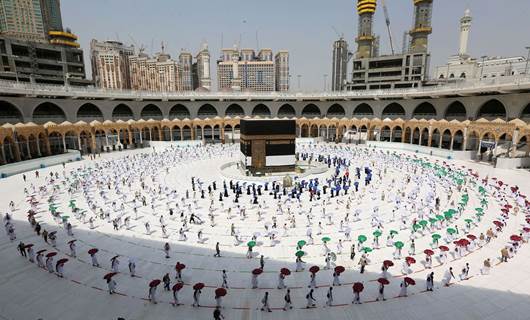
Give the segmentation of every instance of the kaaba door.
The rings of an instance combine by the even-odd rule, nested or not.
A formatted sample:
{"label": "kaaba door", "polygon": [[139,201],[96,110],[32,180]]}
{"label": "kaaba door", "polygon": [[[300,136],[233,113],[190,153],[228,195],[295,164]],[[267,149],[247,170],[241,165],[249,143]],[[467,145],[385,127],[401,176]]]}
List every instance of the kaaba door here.
{"label": "kaaba door", "polygon": [[261,169],[265,167],[266,155],[265,140],[253,140],[252,143],[252,167],[255,169]]}

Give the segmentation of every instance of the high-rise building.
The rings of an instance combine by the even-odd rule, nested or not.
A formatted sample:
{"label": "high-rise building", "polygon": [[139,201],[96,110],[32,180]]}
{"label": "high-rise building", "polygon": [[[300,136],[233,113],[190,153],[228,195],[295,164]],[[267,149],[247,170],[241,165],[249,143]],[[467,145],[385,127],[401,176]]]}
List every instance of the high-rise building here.
{"label": "high-rise building", "polygon": [[460,23],[460,38],[459,55],[464,57],[468,55],[467,49],[468,47],[469,36],[471,27],[472,20],[471,13],[469,9],[466,9],[463,17],[461,18]]}
{"label": "high-rise building", "polygon": [[332,71],[332,91],[341,91],[343,87],[347,80],[347,70],[349,54],[348,49],[348,43],[341,37],[339,40],[335,41],[333,46]]}
{"label": "high-rise building", "polygon": [[60,0],[40,0],[43,24],[46,35],[51,31],[63,31],[62,17],[61,13],[60,4]]}
{"label": "high-rise building", "polygon": [[377,4],[376,0],[357,0],[357,12],[359,17],[358,22],[358,35],[356,39],[358,46],[356,57],[357,59],[368,58],[373,57],[373,46],[375,38],[373,32],[373,17],[375,13]]}
{"label": "high-rise building", "polygon": [[131,89],[136,90],[157,91],[168,92],[181,91],[183,90],[182,71],[181,65],[176,61],[172,59],[170,55],[166,53],[162,45],[162,51],[156,54],[154,58],[151,58],[142,52],[137,55],[133,55],[129,57],[129,67],[131,75]]}
{"label": "high-rise building", "polygon": [[[253,49],[243,49],[240,51],[235,48],[233,49],[223,49],[221,57],[217,62],[218,90],[231,90],[276,91],[278,87],[284,91],[288,90],[289,84],[289,57],[287,51],[280,51],[278,55],[274,58],[272,49],[263,49],[259,51],[257,55]],[[281,66],[276,66],[276,62],[280,62]]]}
{"label": "high-rise building", "polygon": [[431,24],[432,6],[433,0],[412,0],[414,7],[414,24],[410,34],[410,43],[407,50],[400,54],[379,55],[379,37],[372,33],[373,18],[376,8],[376,0],[357,0],[357,11],[359,18],[359,33],[356,39],[358,46],[353,65],[352,78],[343,88],[347,90],[406,88],[422,86],[428,78],[428,69],[430,58],[428,51],[428,36],[432,31]]}
{"label": "high-rise building", "polygon": [[276,87],[276,91],[289,91],[290,85],[289,62],[289,55],[288,51],[282,51],[278,52],[275,56],[275,67]]}
{"label": "high-rise building", "polygon": [[411,37],[410,48],[410,53],[424,53],[428,52],[428,37],[432,32],[432,24],[431,26],[433,0],[414,0],[414,25],[412,29],[409,33]]}
{"label": "high-rise building", "polygon": [[193,69],[193,58],[191,53],[182,51],[179,56],[179,62],[181,69],[181,80],[182,84],[181,87],[183,91],[190,91],[194,90]]}
{"label": "high-rise building", "polygon": [[196,55],[196,61],[194,64],[194,84],[193,88],[194,90],[198,89],[203,90],[211,90],[211,82],[210,59],[210,54],[208,50],[208,46],[205,42],[202,47],[201,51]]}
{"label": "high-rise building", "polygon": [[103,41],[101,42],[94,39],[91,42],[91,51],[92,73],[96,86],[108,89],[131,89],[131,81],[129,65],[129,56],[134,55],[134,46],[127,46],[120,42],[116,41]]}
{"label": "high-rise building", "polygon": [[46,42],[46,31],[44,24],[40,0],[0,0],[0,35],[22,40],[31,41]]}

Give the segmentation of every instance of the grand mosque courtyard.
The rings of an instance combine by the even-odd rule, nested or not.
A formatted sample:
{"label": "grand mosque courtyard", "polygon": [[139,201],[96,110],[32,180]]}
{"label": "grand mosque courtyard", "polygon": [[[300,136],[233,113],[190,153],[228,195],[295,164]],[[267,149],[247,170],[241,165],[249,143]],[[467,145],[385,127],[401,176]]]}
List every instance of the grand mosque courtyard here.
{"label": "grand mosque courtyard", "polygon": [[0,319],[189,319],[211,319],[216,308],[228,319],[530,319],[530,278],[527,271],[530,259],[527,241],[530,237],[530,205],[525,196],[530,193],[530,172],[523,170],[505,170],[474,162],[454,160],[414,153],[346,144],[296,144],[297,159],[307,165],[306,172],[252,178],[225,164],[239,162],[239,145],[171,145],[103,154],[98,157],[46,168],[15,175],[0,180],[0,202],[5,230],[0,237]]}

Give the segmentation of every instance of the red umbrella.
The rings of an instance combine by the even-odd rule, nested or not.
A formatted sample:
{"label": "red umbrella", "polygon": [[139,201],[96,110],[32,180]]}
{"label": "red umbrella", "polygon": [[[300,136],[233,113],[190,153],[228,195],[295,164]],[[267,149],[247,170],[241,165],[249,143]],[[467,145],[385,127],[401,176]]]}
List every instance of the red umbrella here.
{"label": "red umbrella", "polygon": [[149,287],[154,287],[158,286],[161,282],[162,281],[158,279],[154,279],[156,280],[152,280],[149,284]]}
{"label": "red umbrella", "polygon": [[415,280],[409,277],[405,277],[404,280],[407,284],[411,285],[415,285],[416,284]]}
{"label": "red umbrella", "polygon": [[527,218],[526,221],[528,223],[530,223],[530,218]]}
{"label": "red umbrella", "polygon": [[310,272],[314,274],[316,273],[321,269],[317,266],[312,266],[309,270]]}
{"label": "red umbrella", "polygon": [[530,232],[530,228],[528,227],[524,227],[523,230],[525,232]]}
{"label": "red umbrella", "polygon": [[68,260],[69,259],[64,258],[63,259],[59,259],[57,262],[57,265],[66,263]]}
{"label": "red umbrella", "polygon": [[364,290],[364,286],[363,283],[359,282],[357,282],[353,284],[353,290],[354,292],[359,293],[363,291]]}
{"label": "red umbrella", "polygon": [[494,224],[498,227],[502,227],[503,226],[502,222],[498,221],[493,221]]}
{"label": "red umbrella", "polygon": [[393,261],[387,260],[386,259],[383,263],[383,265],[387,267],[391,267],[395,265],[394,264]]}
{"label": "red umbrella", "polygon": [[52,257],[58,254],[56,253],[58,252],[51,252],[47,254],[46,255],[47,258]]}
{"label": "red umbrella", "polygon": [[512,235],[510,238],[510,240],[518,242],[523,240],[522,239],[520,236],[516,235]]}
{"label": "red umbrella", "polygon": [[410,257],[406,257],[405,260],[406,260],[408,264],[412,264],[416,263],[416,260],[414,258],[409,256]]}
{"label": "red umbrella", "polygon": [[88,251],[89,255],[93,255],[97,253],[99,250],[96,248],[92,248],[94,249],[91,249]]}
{"label": "red umbrella", "polygon": [[42,250],[37,251],[37,254],[40,254],[48,250],[44,249]]}
{"label": "red umbrella", "polygon": [[253,270],[252,273],[254,275],[259,275],[264,271],[260,268],[257,268]]}
{"label": "red umbrella", "polygon": [[439,248],[442,252],[446,252],[450,250],[449,249],[447,246],[440,246]]}
{"label": "red umbrella", "polygon": [[471,240],[472,241],[476,240],[476,236],[471,234],[467,235],[467,238]]}
{"label": "red umbrella", "polygon": [[224,288],[219,288],[215,290],[215,295],[219,297],[222,297],[226,295],[227,294],[227,290]]}
{"label": "red umbrella", "polygon": [[184,283],[178,282],[180,283],[176,283],[172,288],[173,291],[178,291],[182,289],[184,285],[182,284]]}
{"label": "red umbrella", "polygon": [[460,239],[459,241],[458,239],[457,245],[462,246],[466,246],[470,244],[470,242],[466,239]]}
{"label": "red umbrella", "polygon": [[28,244],[23,247],[26,249],[30,248],[34,246],[34,244]]}
{"label": "red umbrella", "polygon": [[336,266],[335,269],[334,269],[337,274],[340,274],[344,272],[345,271],[345,267],[341,266]]}
{"label": "red umbrella", "polygon": [[513,208],[513,206],[509,204],[505,204],[505,206],[504,207],[509,209]]}
{"label": "red umbrella", "polygon": [[194,290],[200,290],[204,288],[205,284],[203,283],[196,283],[193,287]]}
{"label": "red umbrella", "polygon": [[282,275],[283,274],[285,276],[289,276],[291,274],[290,270],[286,268],[282,268],[280,271]]}
{"label": "red umbrella", "polygon": [[185,264],[182,264],[179,262],[178,261],[175,267],[176,270],[179,271],[180,271],[186,268]]}
{"label": "red umbrella", "polygon": [[502,212],[506,214],[507,214],[509,210],[506,208],[502,208],[501,211]]}
{"label": "red umbrella", "polygon": [[424,249],[424,253],[429,256],[430,256],[434,255],[434,251],[430,249],[426,249],[425,251]]}
{"label": "red umbrella", "polygon": [[389,283],[390,282],[386,279],[384,278],[380,278],[377,280],[380,284],[384,285],[388,285]]}
{"label": "red umbrella", "polygon": [[117,274],[118,273],[112,272],[111,273],[107,273],[103,278],[103,279],[107,280],[113,277],[113,276]]}

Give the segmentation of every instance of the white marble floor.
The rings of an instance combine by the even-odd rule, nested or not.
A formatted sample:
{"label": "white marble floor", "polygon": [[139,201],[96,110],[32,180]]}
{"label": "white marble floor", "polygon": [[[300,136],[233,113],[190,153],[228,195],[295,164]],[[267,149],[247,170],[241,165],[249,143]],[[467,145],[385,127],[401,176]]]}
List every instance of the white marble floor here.
{"label": "white marble floor", "polygon": [[[0,319],[169,319],[211,319],[215,307],[214,290],[222,285],[221,270],[227,271],[229,287],[221,311],[226,319],[494,319],[530,319],[530,278],[527,271],[530,254],[526,243],[508,263],[499,263],[500,250],[510,243],[510,235],[519,234],[526,225],[524,208],[514,215],[517,202],[509,188],[517,184],[522,194],[530,194],[529,173],[521,170],[500,170],[474,163],[429,158],[426,162],[444,167],[471,169],[479,175],[478,179],[468,176],[460,192],[452,180],[438,176],[432,168],[419,166],[413,159],[414,154],[384,155],[379,151],[331,145],[322,145],[306,151],[337,155],[351,160],[350,175],[354,176],[355,168],[369,166],[374,172],[372,186],[365,187],[362,173],[360,190],[329,199],[329,192],[321,197],[329,202],[311,201],[305,191],[300,202],[275,199],[265,191],[259,199],[262,209],[252,203],[244,188],[238,204],[233,203],[233,194],[221,203],[217,200],[224,180],[219,171],[220,164],[237,159],[237,147],[212,146],[207,149],[159,152],[155,156],[150,149],[107,154],[93,162],[89,160],[40,170],[40,179],[27,172],[27,183],[19,175],[0,180],[0,210],[11,213],[17,239],[12,242],[4,231],[0,237]],[[441,234],[440,245],[445,244],[454,252],[455,244],[445,241],[448,227],[456,228],[460,233],[454,240],[486,232],[500,216],[504,203],[513,205],[502,231],[490,242],[464,252],[462,258],[449,255],[446,263],[441,265],[434,257],[432,270],[424,268],[425,249],[433,248],[431,233]],[[469,194],[469,200],[462,212],[440,226],[438,222],[414,234],[415,252],[410,252],[412,222],[422,213],[425,220],[433,216],[427,205],[428,192],[433,192],[442,200],[436,214],[457,207],[463,194]],[[68,257],[63,278],[39,268],[16,252],[19,241],[34,244],[35,251],[58,252],[56,259]],[[159,286],[157,291],[158,305],[147,301],[148,283],[169,273],[172,287],[175,282],[174,264],[178,261],[186,264],[182,277],[184,285],[179,294],[180,306],[172,306],[172,294]],[[27,220],[27,213],[30,208],[24,189],[33,195],[32,186],[47,186],[46,191],[35,193],[38,213],[35,219],[48,231],[58,231],[56,249],[35,234]],[[343,285],[334,287],[334,302],[326,307],[326,294],[333,280],[332,270],[325,270],[324,246],[320,239],[329,236],[328,248],[338,256],[332,266],[344,266],[346,270],[339,278]],[[185,214],[189,213],[187,205],[206,222],[201,225],[188,224],[187,241],[179,241],[180,209],[170,216],[168,207],[176,208],[177,202]],[[359,251],[354,260],[350,260],[350,248],[361,234],[368,238],[362,246],[375,248],[368,256],[370,262],[364,274],[359,273]],[[295,272],[295,256],[297,241],[307,239],[307,215],[311,213],[314,244],[304,246],[305,271]],[[404,276],[401,270],[404,257],[410,255],[417,260],[409,275],[417,284],[408,288],[408,297],[398,297]],[[59,188],[53,200],[61,214],[69,216],[74,235],[69,237],[62,225],[50,214],[48,201],[54,185]],[[389,283],[385,290],[386,301],[376,301],[382,260],[393,260],[396,266],[390,268]],[[285,289],[277,289],[279,269],[285,267],[294,272],[284,280],[293,300],[293,310],[283,311]],[[115,277],[118,293],[110,296],[103,276],[111,271],[110,258],[117,255],[120,262],[119,272]],[[316,278],[316,308],[306,309],[309,278],[309,266],[321,266]],[[114,218],[131,216],[130,228],[113,229],[112,224],[97,217],[100,208]],[[99,164],[99,168],[80,178],[87,186],[87,192],[66,190],[75,180],[74,173],[86,172]],[[371,224],[374,207],[383,226],[379,249],[373,242],[375,227]],[[400,260],[394,256],[396,249],[386,245],[391,228],[399,232],[392,240],[405,243]],[[251,271],[259,267],[259,255],[264,255],[265,263],[257,289],[251,289]],[[365,283],[360,305],[352,305],[352,285],[355,281]],[[192,308],[192,286],[198,282],[204,283],[199,308]],[[266,235],[265,223],[271,223],[274,215],[277,220],[277,241],[273,244]],[[191,177],[202,180],[206,195],[202,200],[198,190],[194,206]],[[260,232],[252,259],[246,259],[247,243],[255,232]],[[147,206],[139,204],[137,220],[132,200],[136,191],[146,196]],[[425,292],[425,279],[430,271],[435,273],[435,292]],[[451,286],[444,287],[441,280],[450,266],[456,274]],[[260,302],[265,292],[269,292],[272,312],[262,312]],[[92,267],[87,250],[99,248],[97,256],[102,267]],[[68,207],[71,200],[88,215],[79,220]],[[480,270],[486,258],[491,258],[493,267],[488,275],[482,275]],[[136,277],[130,277],[127,265],[129,257],[137,261]],[[406,194],[401,200],[410,206],[395,210],[395,197],[402,192]],[[489,201],[479,222],[473,208],[480,207],[483,199]],[[76,239],[77,258],[69,257],[68,241]],[[232,222],[242,242],[236,246],[229,229]],[[471,266],[468,278],[460,281],[459,274],[467,262]],[[485,176],[489,178],[484,196],[477,190]],[[206,188],[214,181],[218,184],[211,201]],[[57,171],[61,177],[52,183],[43,177]],[[170,258],[166,259],[162,249],[165,242],[171,244]],[[221,258],[213,258],[216,241],[220,243]],[[160,215],[164,215],[167,237],[161,233]],[[340,227],[340,220],[351,232],[351,242]],[[497,190],[494,176],[509,186]],[[243,220],[238,213],[237,205],[245,208],[247,217]],[[211,227],[208,215],[211,204],[215,225]],[[332,174],[332,170],[317,176],[322,182]],[[317,223],[322,222],[323,234],[317,235]],[[93,230],[88,222],[88,217],[95,217]],[[191,199],[181,202],[187,189]],[[360,213],[358,222],[352,215],[358,208]],[[152,232],[148,235],[144,225],[148,221]],[[11,212],[8,204],[15,201],[16,209]],[[342,254],[337,247],[339,238],[343,243]],[[204,241],[196,239],[199,231],[203,233]],[[94,213],[88,203],[93,202],[97,208]],[[321,216],[323,206],[330,218]],[[169,194],[172,189],[178,193],[177,198]],[[145,152],[145,158],[131,158]],[[263,220],[258,219],[258,209],[262,212]],[[473,220],[468,228],[466,221],[469,217]],[[406,221],[406,228],[402,230],[402,219]],[[418,195],[407,201],[409,194]],[[122,185],[121,178],[130,179]],[[159,188],[163,191],[152,198]],[[440,250],[434,246],[436,257]]]}

